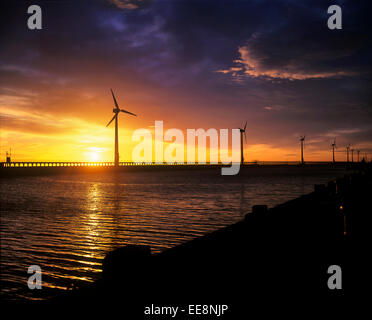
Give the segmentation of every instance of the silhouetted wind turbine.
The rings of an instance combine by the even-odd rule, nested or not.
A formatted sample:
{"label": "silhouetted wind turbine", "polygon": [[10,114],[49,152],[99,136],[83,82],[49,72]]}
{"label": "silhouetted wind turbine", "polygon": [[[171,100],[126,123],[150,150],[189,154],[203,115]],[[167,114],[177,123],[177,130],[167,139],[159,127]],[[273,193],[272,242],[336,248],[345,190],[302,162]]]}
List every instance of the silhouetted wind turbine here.
{"label": "silhouetted wind turbine", "polygon": [[354,162],[353,158],[354,150],[355,149],[351,149],[352,157],[352,162]]}
{"label": "silhouetted wind turbine", "polygon": [[347,156],[347,162],[349,162],[349,156],[350,144],[346,146]]}
{"label": "silhouetted wind turbine", "polygon": [[336,145],[336,138],[335,138],[333,143],[331,144],[332,148],[333,158],[333,163],[335,163],[335,148],[337,148]]}
{"label": "silhouetted wind turbine", "polygon": [[247,120],[244,126],[244,129],[239,128],[240,132],[241,140],[241,164],[244,164],[244,155],[243,138],[243,132],[244,134],[245,141],[247,144],[246,132]]}
{"label": "silhouetted wind turbine", "polygon": [[357,160],[359,163],[359,158],[360,150],[357,150]]}
{"label": "silhouetted wind turbine", "polygon": [[113,112],[115,114],[113,117],[106,126],[107,128],[115,118],[115,158],[114,162],[115,166],[119,166],[119,155],[118,136],[118,114],[121,112],[129,114],[133,116],[138,116],[136,115],[123,109],[120,109],[117,102],[113,92],[110,88],[115,105],[115,109],[114,107]]}
{"label": "silhouetted wind turbine", "polygon": [[304,160],[303,153],[304,147],[305,135],[301,137],[300,136],[301,148],[301,163],[304,164]]}

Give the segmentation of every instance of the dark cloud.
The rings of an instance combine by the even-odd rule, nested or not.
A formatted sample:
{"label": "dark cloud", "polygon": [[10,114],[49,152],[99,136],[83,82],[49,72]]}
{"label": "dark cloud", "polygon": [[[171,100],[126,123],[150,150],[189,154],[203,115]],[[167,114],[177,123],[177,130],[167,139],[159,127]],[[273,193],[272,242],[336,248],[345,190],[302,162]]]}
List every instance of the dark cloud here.
{"label": "dark cloud", "polygon": [[362,76],[371,71],[365,69],[366,59],[366,50],[370,55],[371,49],[370,35],[371,27],[366,25],[356,25],[360,18],[364,18],[358,10],[354,17],[348,9],[358,7],[356,3],[344,3],[344,26],[342,30],[331,31],[326,27],[327,18],[325,14],[327,6],[324,2],[318,6],[312,2],[306,3],[299,1],[288,6],[288,11],[277,16],[278,23],[276,28],[269,28],[265,30],[259,30],[238,47],[239,59],[235,60],[235,66],[220,71],[234,75],[240,81],[244,76],[274,78],[294,80],[301,80],[319,78],[335,78],[351,76]]}

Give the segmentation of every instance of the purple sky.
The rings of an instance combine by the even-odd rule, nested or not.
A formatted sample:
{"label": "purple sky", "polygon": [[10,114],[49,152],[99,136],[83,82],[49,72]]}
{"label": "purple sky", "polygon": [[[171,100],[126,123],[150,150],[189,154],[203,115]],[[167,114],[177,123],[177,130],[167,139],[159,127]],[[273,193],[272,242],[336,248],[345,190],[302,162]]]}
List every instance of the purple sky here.
{"label": "purple sky", "polygon": [[[0,47],[0,96],[2,141],[1,154],[12,146],[29,151],[19,152],[20,158],[31,158],[30,143],[42,153],[53,141],[50,137],[62,135],[79,135],[78,122],[67,119],[81,119],[93,126],[105,126],[111,115],[112,102],[109,93],[111,86],[117,92],[122,105],[141,116],[128,124],[130,129],[152,126],[155,120],[164,120],[167,127],[188,128],[236,128],[248,121],[248,159],[279,160],[298,160],[299,135],[307,136],[307,157],[313,160],[329,160],[331,141],[337,136],[338,153],[343,160],[345,146],[350,143],[353,148],[372,154],[371,58],[371,5],[366,1],[275,1],[257,0],[201,1],[197,0],[153,1],[96,0],[86,1],[32,1],[43,9],[43,29],[30,31],[26,26],[28,1],[3,1],[1,6]],[[340,4],[343,14],[343,30],[329,30],[327,26],[327,7],[332,4]]]}

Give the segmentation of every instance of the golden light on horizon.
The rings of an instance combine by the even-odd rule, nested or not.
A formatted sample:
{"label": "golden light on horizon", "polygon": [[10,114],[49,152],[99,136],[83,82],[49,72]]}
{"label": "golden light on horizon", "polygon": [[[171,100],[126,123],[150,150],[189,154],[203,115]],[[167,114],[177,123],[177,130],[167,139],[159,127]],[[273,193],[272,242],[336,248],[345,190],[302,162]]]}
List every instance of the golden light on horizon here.
{"label": "golden light on horizon", "polygon": [[[92,119],[70,115],[62,117],[52,113],[42,113],[35,112],[29,113],[19,104],[14,108],[10,108],[8,103],[0,103],[0,111],[2,115],[2,131],[0,129],[1,161],[5,161],[6,151],[12,150],[12,161],[67,161],[112,162],[114,158],[114,127],[104,127],[112,114],[107,112],[108,117],[102,118],[102,114],[97,113],[97,118]],[[248,135],[249,143],[244,146],[244,157],[246,161],[299,161],[300,155],[299,146],[295,137],[292,145],[276,145],[261,143],[257,143],[257,137]],[[119,124],[119,149],[120,161],[133,161],[132,156],[133,149],[140,143],[132,140],[133,132],[142,126],[146,128],[150,128],[154,138],[153,122],[148,119],[130,119],[122,118]],[[305,161],[331,161],[331,154],[329,150],[318,148],[309,144],[305,152]],[[194,123],[179,122],[180,127],[184,135],[186,144],[186,128],[193,128]],[[164,119],[164,132],[172,126],[177,127],[168,119]],[[341,153],[336,156],[341,161],[345,160],[347,154]],[[144,161],[150,162],[154,161],[154,157],[150,157]],[[171,143],[164,141],[164,148]],[[212,126],[206,124],[205,131]],[[134,111],[142,108],[133,106]],[[365,145],[360,147],[369,147]]]}
{"label": "golden light on horizon", "polygon": [[88,158],[86,159],[92,162],[94,162],[103,161],[100,154],[104,152],[104,148],[92,147],[88,147],[88,153],[87,151],[84,155],[84,158]]}
{"label": "golden light on horizon", "polygon": [[90,160],[94,162],[99,161],[100,158],[98,153],[92,152],[91,152],[90,156]]}

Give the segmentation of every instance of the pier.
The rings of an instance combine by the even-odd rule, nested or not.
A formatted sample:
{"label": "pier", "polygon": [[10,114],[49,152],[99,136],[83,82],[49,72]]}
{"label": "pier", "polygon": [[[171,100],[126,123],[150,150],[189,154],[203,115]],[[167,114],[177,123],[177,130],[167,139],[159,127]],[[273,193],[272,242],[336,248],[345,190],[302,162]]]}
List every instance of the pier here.
{"label": "pier", "polygon": [[[1,162],[0,167],[6,168],[27,167],[84,167],[111,167],[115,166],[115,162],[53,162],[46,161],[42,162]],[[149,165],[156,165],[156,163],[146,162],[131,162],[119,162],[119,166],[135,166],[142,165],[140,166]]]}
{"label": "pier", "polygon": [[116,166],[114,162],[0,162],[0,177],[5,178],[28,176],[48,175],[68,173],[80,173],[82,172],[87,173],[106,172],[110,171],[115,172],[127,171],[158,170],[178,169],[187,170],[194,169],[198,170],[207,168],[212,169],[217,169],[221,168],[222,164],[198,164],[176,163],[136,162],[121,162]]}
{"label": "pier", "polygon": [[[0,162],[0,168],[22,168],[45,167],[114,167],[116,162],[105,162],[71,161],[67,162],[59,161],[20,161],[16,162]],[[160,163],[158,162],[141,162],[125,161],[118,163],[118,167],[137,166],[220,166],[228,164],[217,163],[219,164],[205,163],[197,163],[193,164],[178,162],[171,163],[167,162]],[[255,161],[251,162],[245,162],[240,165],[305,165],[305,164],[295,161]],[[348,164],[353,165],[358,163],[354,163],[340,162],[335,163],[327,162],[313,161],[311,162],[306,162],[306,165],[329,165],[330,164],[343,166]]]}

